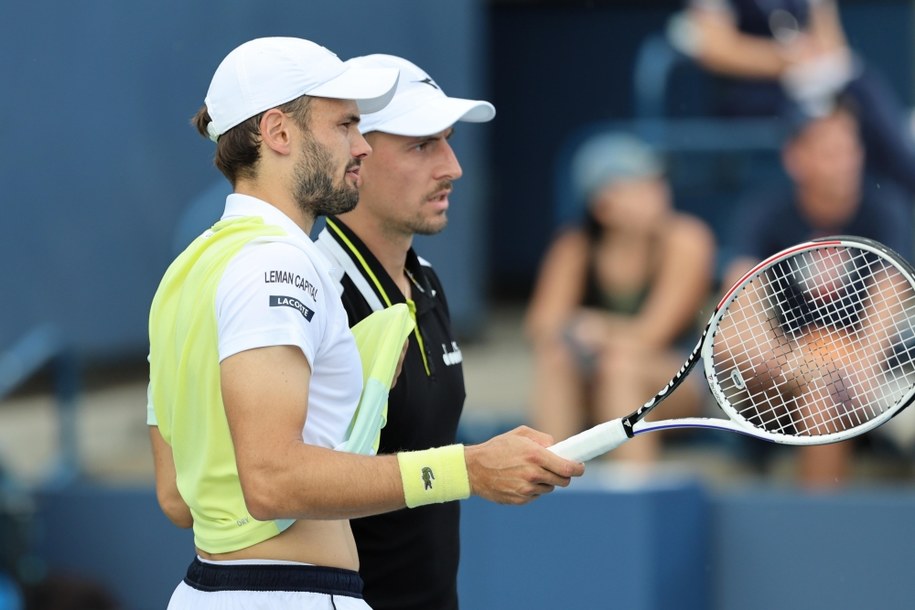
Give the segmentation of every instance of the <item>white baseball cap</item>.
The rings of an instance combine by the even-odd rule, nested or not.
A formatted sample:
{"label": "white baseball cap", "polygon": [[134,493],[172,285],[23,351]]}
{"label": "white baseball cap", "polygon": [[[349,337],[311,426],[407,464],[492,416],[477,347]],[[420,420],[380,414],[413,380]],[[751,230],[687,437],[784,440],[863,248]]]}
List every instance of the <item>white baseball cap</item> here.
{"label": "white baseball cap", "polygon": [[328,49],[308,40],[290,37],[266,37],[251,40],[242,44],[230,52],[218,66],[211,81],[205,100],[211,120],[206,130],[213,141],[231,128],[260,113],[291,101],[303,95],[356,101],[361,113],[373,113],[386,106],[393,96],[398,77],[398,70],[392,67],[364,68],[346,64]]}
{"label": "white baseball cap", "polygon": [[399,57],[383,54],[374,54],[350,59],[346,63],[354,68],[369,69],[399,69],[400,76],[394,96],[390,103],[378,112],[362,117],[359,128],[363,134],[373,131],[405,136],[427,136],[441,132],[459,121],[478,122],[488,122],[495,117],[495,107],[487,101],[448,97],[429,75],[413,63]]}

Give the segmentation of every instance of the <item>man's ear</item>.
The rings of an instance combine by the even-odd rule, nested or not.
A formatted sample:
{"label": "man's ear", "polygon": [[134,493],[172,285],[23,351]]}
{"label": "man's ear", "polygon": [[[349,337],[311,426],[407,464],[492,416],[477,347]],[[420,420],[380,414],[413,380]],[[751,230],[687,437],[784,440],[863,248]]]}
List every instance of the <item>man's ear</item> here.
{"label": "man's ear", "polygon": [[292,122],[291,117],[277,108],[272,108],[264,113],[260,121],[260,131],[262,140],[265,146],[279,154],[284,155],[288,155],[291,150],[291,135],[290,131]]}

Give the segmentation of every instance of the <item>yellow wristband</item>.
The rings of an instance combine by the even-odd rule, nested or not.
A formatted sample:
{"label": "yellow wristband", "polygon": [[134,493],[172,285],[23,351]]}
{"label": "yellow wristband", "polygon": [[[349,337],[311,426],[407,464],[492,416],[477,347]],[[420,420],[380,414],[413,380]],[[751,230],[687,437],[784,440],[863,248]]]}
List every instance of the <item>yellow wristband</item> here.
{"label": "yellow wristband", "polygon": [[465,499],[470,496],[470,485],[464,455],[464,447],[461,443],[448,446],[419,451],[397,453],[406,504],[410,508],[430,504]]}

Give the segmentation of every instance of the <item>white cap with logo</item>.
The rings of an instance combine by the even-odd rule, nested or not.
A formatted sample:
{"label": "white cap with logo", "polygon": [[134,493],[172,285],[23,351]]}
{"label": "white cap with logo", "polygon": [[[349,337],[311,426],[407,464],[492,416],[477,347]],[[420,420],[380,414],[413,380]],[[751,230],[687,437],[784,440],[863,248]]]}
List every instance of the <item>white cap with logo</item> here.
{"label": "white cap with logo", "polygon": [[356,101],[361,113],[372,113],[384,108],[393,96],[398,78],[398,70],[393,67],[360,67],[346,64],[328,49],[308,40],[290,37],[267,37],[250,40],[237,47],[224,58],[214,73],[205,100],[211,119],[207,132],[213,141],[233,127],[260,113],[291,101],[303,95]]}
{"label": "white cap with logo", "polygon": [[429,136],[443,131],[459,121],[478,122],[488,122],[495,117],[495,107],[487,101],[448,97],[429,75],[413,63],[399,57],[383,54],[374,54],[350,59],[345,63],[353,68],[368,69],[399,69],[400,76],[394,96],[390,103],[378,112],[362,117],[359,128],[363,134],[375,131],[404,136]]}

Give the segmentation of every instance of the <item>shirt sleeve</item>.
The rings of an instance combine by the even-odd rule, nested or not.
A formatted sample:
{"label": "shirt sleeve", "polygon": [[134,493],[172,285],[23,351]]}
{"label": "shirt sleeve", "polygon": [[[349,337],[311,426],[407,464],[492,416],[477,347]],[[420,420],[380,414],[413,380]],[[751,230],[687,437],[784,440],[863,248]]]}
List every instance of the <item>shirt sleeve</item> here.
{"label": "shirt sleeve", "polygon": [[152,394],[151,385],[148,384],[147,391],[147,425],[152,426],[158,426],[158,423],[154,408],[152,400]]}
{"label": "shirt sleeve", "polygon": [[[152,387],[150,382],[147,387],[147,425],[152,426],[158,426],[158,422],[156,416],[152,399]],[[148,365],[150,361],[150,356],[148,353],[147,358]]]}
{"label": "shirt sleeve", "polygon": [[306,252],[288,243],[277,241],[265,242],[254,242],[244,247],[227,266],[217,290],[215,306],[218,328],[220,361],[241,351],[276,345],[291,345],[299,347],[312,366],[326,326],[328,312],[326,300],[318,298],[319,273]]}
{"label": "shirt sleeve", "polygon": [[865,215],[872,224],[866,235],[879,241],[899,254],[910,263],[913,259],[913,253],[912,214],[907,202],[900,198],[888,196],[881,198],[870,198],[866,204],[862,206],[862,215]]}

